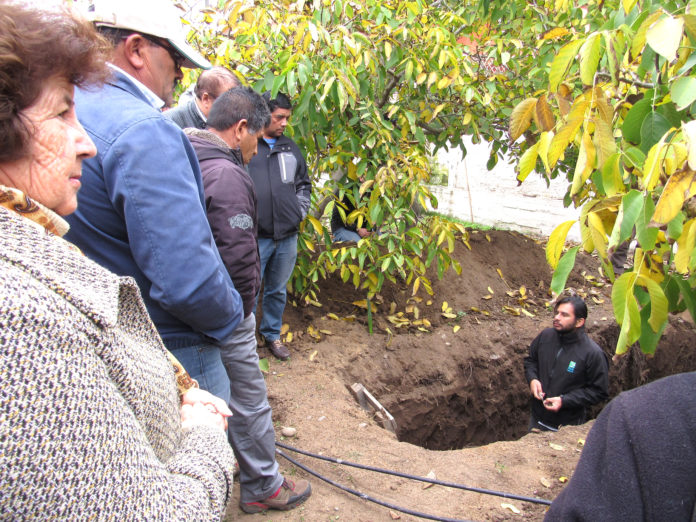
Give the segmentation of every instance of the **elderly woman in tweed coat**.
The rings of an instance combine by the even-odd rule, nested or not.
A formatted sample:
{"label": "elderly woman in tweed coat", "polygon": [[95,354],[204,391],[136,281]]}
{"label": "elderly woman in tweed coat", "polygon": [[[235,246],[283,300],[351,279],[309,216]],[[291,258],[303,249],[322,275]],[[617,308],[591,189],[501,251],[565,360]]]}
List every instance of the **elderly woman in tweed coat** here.
{"label": "elderly woman in tweed coat", "polygon": [[63,13],[43,13],[2,1],[0,7],[0,290],[0,519],[28,519],[221,520],[232,493],[233,454],[224,431],[229,410],[222,401],[199,389],[181,372],[178,391],[173,364],[148,316],[135,281],[119,277],[93,263],[60,237],[68,228],[61,216],[75,211],[82,159],[94,156],[97,151],[75,117],[72,88],[106,78],[103,44],[89,25]]}

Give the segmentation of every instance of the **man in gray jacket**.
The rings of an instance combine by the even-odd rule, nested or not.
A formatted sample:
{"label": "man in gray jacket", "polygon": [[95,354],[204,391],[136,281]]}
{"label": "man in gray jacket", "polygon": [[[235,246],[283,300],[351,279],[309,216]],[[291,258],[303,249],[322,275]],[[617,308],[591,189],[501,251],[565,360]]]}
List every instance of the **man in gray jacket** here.
{"label": "man in gray jacket", "polygon": [[208,116],[214,102],[223,92],[240,85],[238,78],[230,71],[223,67],[217,66],[210,69],[202,71],[198,78],[194,91],[195,97],[180,103],[177,107],[167,111],[163,114],[181,128],[190,128],[205,129]]}
{"label": "man in gray jacket", "polygon": [[[283,480],[275,460],[275,435],[264,380],[259,368],[256,348],[254,307],[256,295],[260,286],[260,264],[256,240],[257,226],[257,209],[254,185],[244,167],[256,153],[258,138],[271,116],[262,97],[248,87],[237,87],[223,93],[213,104],[209,114],[207,130],[188,128],[186,132],[200,162],[205,194],[207,216],[222,259],[243,302],[244,318],[231,337],[227,339],[221,354],[230,379],[230,406],[234,414],[229,423],[229,437],[240,465],[241,509],[246,512],[253,513],[269,509],[292,509],[311,495],[311,486],[307,480]],[[261,500],[257,500],[267,484],[281,484],[275,493]]]}

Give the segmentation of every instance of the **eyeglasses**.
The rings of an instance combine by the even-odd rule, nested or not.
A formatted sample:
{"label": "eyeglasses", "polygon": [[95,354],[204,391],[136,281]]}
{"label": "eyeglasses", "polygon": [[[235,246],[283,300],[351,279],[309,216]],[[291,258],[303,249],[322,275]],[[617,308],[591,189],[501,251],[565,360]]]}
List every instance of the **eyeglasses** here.
{"label": "eyeglasses", "polygon": [[180,53],[170,44],[164,40],[148,35],[142,34],[143,37],[155,45],[164,49],[167,51],[174,62],[177,69],[179,69],[183,66],[187,59]]}

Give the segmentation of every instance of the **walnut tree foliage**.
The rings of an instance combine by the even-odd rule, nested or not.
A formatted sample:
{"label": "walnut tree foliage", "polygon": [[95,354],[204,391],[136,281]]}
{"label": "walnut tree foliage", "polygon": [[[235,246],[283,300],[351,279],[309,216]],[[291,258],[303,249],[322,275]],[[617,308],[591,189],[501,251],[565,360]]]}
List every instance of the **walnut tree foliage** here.
{"label": "walnut tree foliage", "polygon": [[[364,288],[370,296],[379,291],[385,280],[401,279],[411,285],[414,294],[421,289],[432,292],[425,268],[435,265],[440,276],[450,267],[460,272],[460,265],[450,257],[456,240],[467,238],[463,226],[435,217],[421,215],[423,207],[437,203],[426,185],[432,170],[428,157],[438,148],[461,146],[464,134],[494,142],[491,166],[510,148],[507,138],[509,94],[515,79],[504,63],[511,58],[507,50],[493,62],[490,48],[475,44],[496,33],[481,21],[488,11],[483,3],[373,0],[255,1],[222,0],[217,7],[191,16],[193,40],[214,63],[230,67],[259,91],[287,92],[295,105],[288,132],[305,150],[315,190],[314,213],[303,224],[299,240],[299,260],[291,283],[297,293],[316,299],[315,282],[338,270],[343,280]],[[332,246],[326,218],[333,211],[345,194],[358,208],[345,219],[379,232],[353,246]]]}
{"label": "walnut tree foliage", "polygon": [[[621,327],[616,354],[622,354],[636,341],[644,352],[653,353],[671,312],[687,309],[696,320],[696,276],[696,208],[694,204],[696,155],[696,3],[629,0],[575,2],[567,0],[532,3],[547,25],[538,36],[538,48],[551,47],[554,52],[544,71],[545,84],[517,99],[510,120],[510,139],[521,144],[517,178],[522,182],[533,170],[550,177],[563,173],[569,181],[566,202],[580,208],[582,244],[563,252],[566,236],[572,222],[561,223],[551,235],[547,249],[547,259],[555,271],[552,289],[558,292],[563,288],[579,247],[598,254],[608,277],[613,280],[612,300],[615,316]],[[637,244],[632,268],[616,279],[609,258],[616,247],[634,238]]]}

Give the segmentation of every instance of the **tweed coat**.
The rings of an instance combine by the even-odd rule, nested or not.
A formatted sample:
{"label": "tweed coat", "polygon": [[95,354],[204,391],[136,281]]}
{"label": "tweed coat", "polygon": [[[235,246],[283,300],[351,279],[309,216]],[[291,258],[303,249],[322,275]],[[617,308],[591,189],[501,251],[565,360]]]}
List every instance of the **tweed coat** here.
{"label": "tweed coat", "polygon": [[70,244],[14,212],[0,208],[0,519],[15,519],[220,520],[231,497],[234,456],[224,433],[204,426],[182,431],[174,372],[133,279],[116,276],[88,259]]}

